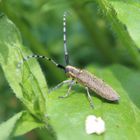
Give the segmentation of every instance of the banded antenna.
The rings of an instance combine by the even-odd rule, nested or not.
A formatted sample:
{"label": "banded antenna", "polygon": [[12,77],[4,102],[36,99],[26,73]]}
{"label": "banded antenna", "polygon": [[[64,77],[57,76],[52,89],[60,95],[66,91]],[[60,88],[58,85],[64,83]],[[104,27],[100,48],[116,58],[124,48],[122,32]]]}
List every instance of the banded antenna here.
{"label": "banded antenna", "polygon": [[67,66],[69,63],[69,57],[67,49],[66,35],[66,20],[67,12],[64,12],[63,19],[63,32],[64,46],[64,50],[65,62]]}
{"label": "banded antenna", "polygon": [[[55,66],[61,69],[65,70],[65,66],[62,65],[57,63],[52,59],[42,55],[32,54],[34,55],[30,55],[23,58],[23,61],[19,62],[17,67],[18,67],[19,70],[21,66],[25,61],[27,61],[32,58],[40,58],[47,59],[47,60],[52,62]],[[67,66],[69,63],[69,59],[66,43],[66,18],[67,12],[64,12],[63,19],[63,26],[64,40],[64,48],[65,62]]]}
{"label": "banded antenna", "polygon": [[19,62],[17,67],[20,68],[22,64],[32,58],[40,58],[47,59],[47,60],[52,62],[55,66],[61,69],[65,70],[65,67],[63,65],[59,64],[52,59],[42,55],[38,55],[34,54],[33,55],[29,55],[29,56],[23,58],[23,61]]}

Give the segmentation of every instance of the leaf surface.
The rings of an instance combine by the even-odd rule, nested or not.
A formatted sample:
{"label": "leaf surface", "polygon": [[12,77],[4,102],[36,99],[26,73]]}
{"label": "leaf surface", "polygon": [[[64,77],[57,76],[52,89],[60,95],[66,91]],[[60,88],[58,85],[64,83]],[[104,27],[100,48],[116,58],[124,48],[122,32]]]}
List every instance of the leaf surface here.
{"label": "leaf surface", "polygon": [[18,64],[23,61],[23,57],[26,57],[27,55],[31,55],[31,52],[24,47],[22,45],[21,37],[19,32],[15,25],[3,14],[1,14],[0,19],[0,63],[4,72],[6,78],[9,83],[10,86],[15,94],[23,103],[30,112],[40,119],[42,116],[42,120],[46,111],[47,89],[47,85],[44,77],[39,65],[38,64],[36,60],[32,60],[27,63],[26,62],[18,68]]}
{"label": "leaf surface", "polygon": [[0,123],[0,139],[2,140],[6,140],[10,139],[14,134],[14,136],[21,135],[22,135],[30,131],[35,128],[44,126],[44,124],[40,122],[37,122],[39,121],[32,116],[32,115],[25,111],[23,111],[21,112],[16,114],[8,120],[7,121],[2,123],[1,125]]}
{"label": "leaf surface", "polygon": [[[95,108],[91,109],[87,98],[86,91],[84,88],[76,86],[69,97],[65,99],[59,99],[58,96],[64,95],[67,91],[66,86],[50,94],[49,100],[48,111],[48,115],[50,119],[50,123],[53,127],[53,128],[57,135],[57,138],[63,140],[67,139],[69,140],[78,139],[85,140],[83,139],[89,140],[94,139],[111,140],[112,138],[115,140],[121,139],[119,140],[125,139],[129,140],[134,139],[138,140],[140,135],[139,133],[140,129],[140,111],[133,103],[128,96],[127,91],[127,87],[129,90],[129,86],[134,86],[135,83],[131,83],[132,85],[128,82],[130,84],[123,85],[127,80],[128,77],[131,78],[132,74],[127,68],[119,65],[115,65],[103,69],[99,68],[93,69],[93,67],[89,67],[88,69],[92,74],[96,74],[99,77],[103,79],[109,84],[117,91],[120,96],[120,100],[118,104],[108,102],[98,97],[94,92],[90,91],[94,104]],[[102,117],[105,122],[106,126],[106,132],[98,137],[96,134],[91,135],[87,135],[85,131],[85,120],[87,116],[91,114]],[[129,71],[129,75],[122,75],[120,72],[128,74],[128,70]],[[135,91],[137,93],[130,93],[134,95],[138,94],[136,89]],[[121,78],[121,83],[120,81]],[[140,94],[139,97],[140,99]]]}
{"label": "leaf surface", "polygon": [[127,0],[112,0],[110,1],[115,10],[117,14],[118,19],[124,24],[125,24],[130,35],[133,40],[140,49],[140,39],[139,41],[140,35],[140,25],[139,27],[140,23],[140,3],[139,1]]}
{"label": "leaf surface", "polygon": [[1,125],[0,123],[0,139],[3,140],[8,140],[10,137],[14,129],[17,122],[20,118],[22,116],[22,112],[21,112],[17,114],[7,121],[2,123]]}
{"label": "leaf surface", "polygon": [[140,13],[139,8],[140,2],[137,1],[133,2],[131,0],[125,1],[127,0],[120,1],[122,0],[113,0],[109,1],[105,0],[97,0],[97,2],[99,6],[102,11],[103,15],[107,18],[111,26],[111,27],[116,34],[118,39],[119,39],[123,47],[125,47],[129,55],[131,60],[136,67],[140,69],[140,56],[137,47],[139,47],[140,44],[139,39],[139,33],[140,29],[139,24],[140,22],[139,17]]}

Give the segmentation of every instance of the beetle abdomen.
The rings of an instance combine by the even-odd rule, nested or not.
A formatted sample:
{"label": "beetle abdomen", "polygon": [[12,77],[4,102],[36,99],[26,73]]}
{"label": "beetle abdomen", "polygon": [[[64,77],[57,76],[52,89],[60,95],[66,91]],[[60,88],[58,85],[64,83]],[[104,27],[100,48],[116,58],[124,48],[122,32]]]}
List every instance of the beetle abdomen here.
{"label": "beetle abdomen", "polygon": [[102,97],[108,100],[113,101],[118,101],[119,99],[119,97],[115,90],[110,86],[107,84],[102,80],[94,75],[93,75],[88,72],[84,70],[81,70],[76,79],[83,85],[86,86],[95,92]]}

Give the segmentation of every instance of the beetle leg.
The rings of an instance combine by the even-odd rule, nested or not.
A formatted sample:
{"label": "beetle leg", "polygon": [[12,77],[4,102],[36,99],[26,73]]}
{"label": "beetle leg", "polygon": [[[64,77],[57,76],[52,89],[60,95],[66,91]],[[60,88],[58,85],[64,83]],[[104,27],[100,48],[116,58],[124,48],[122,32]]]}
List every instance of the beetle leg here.
{"label": "beetle leg", "polygon": [[72,80],[66,80],[62,82],[57,85],[48,92],[51,92],[59,88],[65,84],[70,83],[71,83]]}
{"label": "beetle leg", "polygon": [[59,98],[65,98],[69,96],[70,94],[71,89],[72,87],[76,82],[73,80],[72,79],[69,85],[69,87],[67,93],[63,96],[59,96]]}
{"label": "beetle leg", "polygon": [[87,87],[85,87],[85,88],[87,92],[88,99],[90,103],[91,108],[94,108],[94,103],[93,105],[92,99],[89,92],[89,88]]}

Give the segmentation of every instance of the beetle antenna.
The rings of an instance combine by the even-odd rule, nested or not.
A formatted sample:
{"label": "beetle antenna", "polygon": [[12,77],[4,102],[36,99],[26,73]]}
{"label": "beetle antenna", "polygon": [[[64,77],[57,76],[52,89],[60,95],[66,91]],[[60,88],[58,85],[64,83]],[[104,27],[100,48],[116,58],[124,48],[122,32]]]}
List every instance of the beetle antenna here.
{"label": "beetle antenna", "polygon": [[65,67],[63,65],[59,64],[52,59],[42,55],[38,55],[34,54],[32,55],[30,55],[23,58],[23,61],[19,62],[18,64],[18,68],[20,68],[22,64],[32,58],[40,58],[47,59],[47,60],[52,62],[55,66],[61,69],[65,70]]}
{"label": "beetle antenna", "polygon": [[64,50],[65,62],[67,66],[69,63],[69,55],[67,50],[66,37],[66,18],[67,12],[64,12],[63,19],[63,32],[64,46]]}

